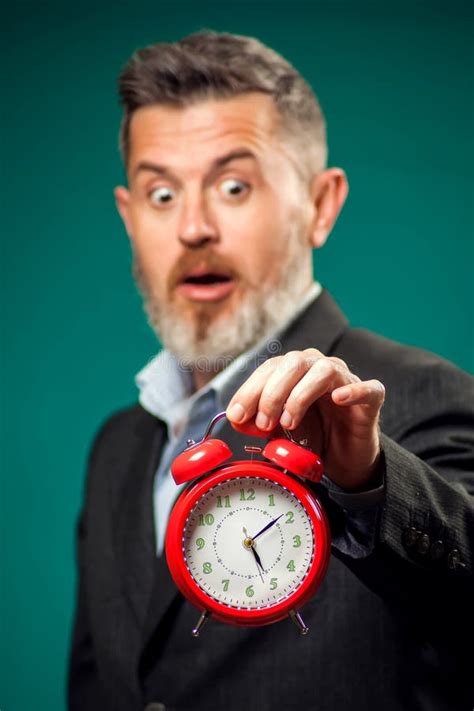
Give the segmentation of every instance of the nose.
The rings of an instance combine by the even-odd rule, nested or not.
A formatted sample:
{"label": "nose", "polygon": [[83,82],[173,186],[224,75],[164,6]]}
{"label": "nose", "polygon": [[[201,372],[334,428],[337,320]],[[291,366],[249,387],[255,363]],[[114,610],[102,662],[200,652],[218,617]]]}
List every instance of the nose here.
{"label": "nose", "polygon": [[178,238],[182,245],[190,249],[197,249],[218,240],[218,231],[211,217],[206,200],[204,195],[198,194],[199,195],[188,196],[184,202],[178,228]]}

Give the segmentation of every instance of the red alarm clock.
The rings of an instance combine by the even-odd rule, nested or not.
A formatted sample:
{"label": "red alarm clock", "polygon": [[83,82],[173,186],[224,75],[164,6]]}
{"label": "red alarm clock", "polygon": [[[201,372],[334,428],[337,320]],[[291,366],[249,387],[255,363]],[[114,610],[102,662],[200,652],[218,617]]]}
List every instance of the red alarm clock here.
{"label": "red alarm clock", "polygon": [[[245,446],[243,450],[251,455],[259,451],[267,461],[240,460],[224,464],[233,454],[225,441],[209,438],[214,425],[226,415],[224,411],[213,418],[200,442],[189,441],[189,446],[172,462],[171,471],[176,484],[191,482],[177,500],[171,513],[166,534],[166,558],[172,578],[183,595],[202,612],[193,634],[197,636],[207,616],[225,623],[243,626],[258,626],[273,623],[289,616],[304,635],[309,632],[298,611],[314,594],[326,573],[330,556],[330,531],[326,515],[318,499],[305,482],[319,482],[323,473],[323,464],[318,456],[291,439],[291,435],[270,439],[263,447]],[[232,424],[236,430],[249,436],[270,437],[251,423],[239,425]]]}

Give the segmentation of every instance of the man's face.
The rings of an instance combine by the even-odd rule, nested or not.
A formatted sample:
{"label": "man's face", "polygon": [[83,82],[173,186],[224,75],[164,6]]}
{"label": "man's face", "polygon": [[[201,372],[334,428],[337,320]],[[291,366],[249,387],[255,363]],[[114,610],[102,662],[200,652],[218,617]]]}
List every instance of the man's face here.
{"label": "man's face", "polygon": [[151,324],[165,345],[183,358],[234,356],[253,344],[283,321],[312,281],[311,246],[307,232],[309,194],[297,173],[291,151],[280,138],[278,114],[270,97],[257,92],[223,100],[209,100],[183,108],[156,105],[139,109],[133,115],[130,126],[129,189],[116,188],[115,197],[132,243],[135,277],[144,296],[146,308]]}

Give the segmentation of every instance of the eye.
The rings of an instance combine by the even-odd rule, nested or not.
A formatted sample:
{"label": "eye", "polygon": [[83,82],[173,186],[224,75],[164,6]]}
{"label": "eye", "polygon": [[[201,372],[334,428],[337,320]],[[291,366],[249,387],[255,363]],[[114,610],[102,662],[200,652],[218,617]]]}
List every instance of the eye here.
{"label": "eye", "polygon": [[222,192],[227,196],[239,196],[249,189],[249,185],[248,184],[240,180],[232,178],[227,178],[221,182],[219,187]]}
{"label": "eye", "polygon": [[152,203],[159,205],[162,205],[168,203],[172,200],[174,196],[174,192],[169,187],[163,186],[155,188],[149,193],[149,197]]}

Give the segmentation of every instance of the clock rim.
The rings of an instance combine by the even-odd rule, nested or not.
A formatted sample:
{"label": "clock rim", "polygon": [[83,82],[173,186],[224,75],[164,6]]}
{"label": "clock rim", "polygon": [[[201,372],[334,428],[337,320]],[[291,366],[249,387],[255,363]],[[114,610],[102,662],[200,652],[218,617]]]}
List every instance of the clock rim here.
{"label": "clock rim", "polygon": [[[290,612],[299,610],[315,593],[325,576],[330,560],[331,541],[329,524],[323,508],[316,496],[293,476],[268,463],[259,461],[238,460],[222,466],[218,470],[206,474],[190,485],[178,498],[170,515],[166,536],[165,553],[171,575],[178,588],[187,599],[202,612],[207,611],[215,620],[240,626],[259,626],[272,623],[285,618]],[[212,488],[227,480],[247,477],[269,479],[285,487],[298,498],[310,518],[313,528],[313,536],[318,543],[313,551],[312,561],[304,579],[297,590],[280,602],[266,608],[256,609],[240,609],[228,606],[209,596],[195,581],[188,569],[183,552],[183,531],[190,512],[200,498]]]}

